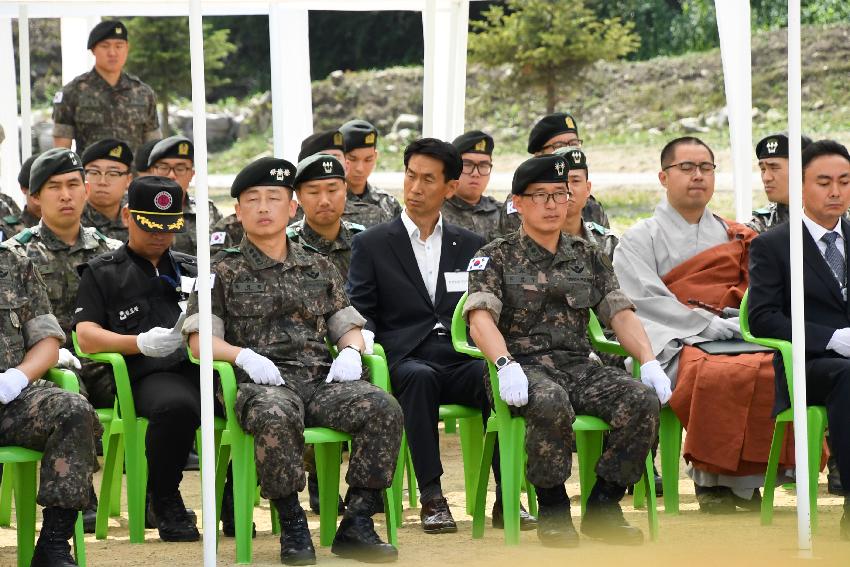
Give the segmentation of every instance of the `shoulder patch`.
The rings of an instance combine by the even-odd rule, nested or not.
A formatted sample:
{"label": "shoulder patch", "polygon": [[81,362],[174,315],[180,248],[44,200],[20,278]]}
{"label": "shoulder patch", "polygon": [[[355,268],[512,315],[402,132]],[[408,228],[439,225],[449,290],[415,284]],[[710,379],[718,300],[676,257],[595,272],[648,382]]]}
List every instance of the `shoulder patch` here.
{"label": "shoulder patch", "polygon": [[475,257],[470,260],[466,271],[477,271],[484,270],[489,260],[489,257]]}
{"label": "shoulder patch", "polygon": [[59,90],[55,95],[53,99],[53,104],[58,104],[62,102],[63,98],[63,91]]}
{"label": "shoulder patch", "polygon": [[222,231],[218,232],[214,232],[210,235],[210,239],[209,243],[212,247],[212,245],[219,245],[225,243],[226,233]]}
{"label": "shoulder patch", "polygon": [[351,231],[356,234],[357,233],[365,231],[367,229],[364,225],[348,221],[343,221],[344,225]]}
{"label": "shoulder patch", "polygon": [[3,216],[3,221],[6,223],[11,225],[18,224],[20,221],[19,217],[15,215],[8,215],[4,217]]}
{"label": "shoulder patch", "polygon": [[594,222],[588,222],[587,225],[589,229],[602,235],[608,234],[611,231],[605,227]]}
{"label": "shoulder patch", "polygon": [[26,229],[11,238],[22,244],[28,243],[32,238],[33,234],[30,229]]}
{"label": "shoulder patch", "polygon": [[296,229],[296,228],[290,225],[291,226],[287,226],[286,231],[286,236],[289,238],[294,240],[298,238],[299,234],[299,233]]}
{"label": "shoulder patch", "polygon": [[770,207],[768,205],[767,207],[763,207],[755,210],[753,212],[754,215],[769,215],[771,211]]}
{"label": "shoulder patch", "polygon": [[508,200],[507,202],[506,200],[506,213],[508,214],[512,214],[517,213],[517,210],[512,200]]}
{"label": "shoulder patch", "polygon": [[222,252],[229,254],[236,254],[241,253],[241,249],[237,246],[235,247],[227,248],[222,250]]}

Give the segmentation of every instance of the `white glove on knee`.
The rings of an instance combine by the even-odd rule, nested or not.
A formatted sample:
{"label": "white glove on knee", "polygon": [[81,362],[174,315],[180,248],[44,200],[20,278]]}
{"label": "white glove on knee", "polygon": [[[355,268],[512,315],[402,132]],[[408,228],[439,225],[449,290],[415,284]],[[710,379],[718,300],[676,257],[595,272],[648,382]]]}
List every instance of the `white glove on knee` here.
{"label": "white glove on knee", "polygon": [[21,371],[16,368],[10,368],[0,374],[0,404],[8,404],[19,396],[22,391],[29,383],[27,376]]}
{"label": "white glove on knee", "polygon": [[671,381],[661,367],[657,360],[652,360],[643,364],[640,368],[640,373],[641,381],[654,389],[661,404],[663,405],[668,402],[672,395],[671,386]]}
{"label": "white glove on knee", "polygon": [[182,328],[186,315],[182,313],[175,324],[174,328],[168,329],[160,327],[155,327],[138,335],[136,341],[140,351],[143,355],[155,358],[161,358],[169,355],[182,346],[184,342],[184,337],[182,333]]}
{"label": "white glove on knee", "polygon": [[253,382],[257,384],[279,386],[284,385],[284,380],[275,364],[268,358],[258,354],[252,350],[247,348],[243,348],[236,357],[235,364],[244,370],[249,376]]}
{"label": "white glove on knee", "polygon": [[527,404],[528,400],[528,380],[526,375],[519,363],[512,362],[498,370],[499,384],[499,392],[500,396],[508,405],[516,407],[521,407]]}
{"label": "white glove on knee", "polygon": [[850,357],[850,328],[842,328],[836,330],[828,343],[826,348],[835,352],[844,357]]}
{"label": "white glove on knee", "polygon": [[333,381],[340,382],[356,381],[362,376],[362,365],[360,353],[352,348],[344,348],[339,351],[337,358],[332,363],[327,379],[324,382],[329,383]]}
{"label": "white glove on knee", "polygon": [[74,369],[81,370],[81,363],[68,349],[64,348],[59,348],[59,356],[57,366],[61,368]]}
{"label": "white glove on knee", "polygon": [[370,355],[374,354],[374,345],[375,333],[369,330],[363,329],[362,328],[361,333],[363,337],[365,347],[363,353],[363,354]]}

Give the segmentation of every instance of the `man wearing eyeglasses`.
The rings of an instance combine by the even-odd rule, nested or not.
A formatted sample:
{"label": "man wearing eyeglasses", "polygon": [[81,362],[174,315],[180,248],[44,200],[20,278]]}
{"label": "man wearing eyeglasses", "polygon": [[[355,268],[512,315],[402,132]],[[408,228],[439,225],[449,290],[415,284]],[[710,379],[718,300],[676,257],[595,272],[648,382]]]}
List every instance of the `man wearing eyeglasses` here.
{"label": "man wearing eyeglasses", "polygon": [[484,132],[474,130],[463,134],[455,139],[452,143],[461,155],[462,163],[462,171],[456,193],[444,202],[441,211],[444,221],[467,229],[483,237],[488,242],[498,236],[501,205],[495,198],[484,194],[489,182],[492,169],[493,138]]}
{"label": "man wearing eyeglasses", "polygon": [[[491,392],[489,378],[485,375],[487,393],[500,396],[512,410],[526,419],[527,478],[536,488],[539,507],[538,537],[546,547],[575,547],[579,538],[573,526],[565,483],[571,471],[572,422],[576,413],[597,416],[612,425],[606,448],[596,468],[597,480],[589,496],[581,530],[587,536],[610,544],[642,544],[643,534],[625,520],[619,503],[628,487],[642,477],[646,457],[657,438],[660,405],[670,397],[670,382],[652,355],[650,343],[634,311],[634,305],[620,290],[609,259],[595,246],[561,231],[569,205],[566,164],[563,156],[547,155],[526,160],[514,174],[511,200],[522,215],[522,229],[483,247],[469,263],[469,296],[464,307],[472,338],[498,370],[499,392]],[[623,346],[640,361],[642,383],[631,378],[623,369],[591,363],[587,329],[590,308],[615,331]]]}
{"label": "man wearing eyeglasses", "polygon": [[708,513],[734,513],[736,507],[757,511],[773,429],[774,376],[771,353],[736,353],[735,344],[725,344],[724,354],[708,352],[710,342],[740,338],[737,309],[748,284],[747,253],[756,233],[746,226],[726,220],[712,213],[708,206],[715,189],[715,164],[713,151],[700,139],[691,137],[673,139],[662,149],[659,179],[666,192],[666,200],[656,207],[653,217],[641,221],[623,235],[614,254],[614,266],[623,290],[632,300],[652,342],[653,352],[674,384],[670,405],[688,432],[683,451],[701,510]]}
{"label": "man wearing eyeglasses", "polygon": [[130,167],[133,161],[133,155],[128,143],[113,139],[104,139],[96,142],[87,148],[82,157],[86,180],[87,200],[82,217],[83,226],[96,228],[100,233],[125,243],[128,237],[127,228],[119,214],[128,187],[132,179]]}

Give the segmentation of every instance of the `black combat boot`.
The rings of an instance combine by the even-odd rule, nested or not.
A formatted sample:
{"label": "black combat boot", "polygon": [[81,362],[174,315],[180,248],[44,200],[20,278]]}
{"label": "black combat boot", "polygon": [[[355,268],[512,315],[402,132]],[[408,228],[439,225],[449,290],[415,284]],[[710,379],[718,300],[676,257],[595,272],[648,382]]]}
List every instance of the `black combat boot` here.
{"label": "black combat boot", "polygon": [[83,511],[83,517],[84,533],[89,533],[87,534],[95,533],[96,529],[96,524],[98,501],[93,485],[90,488],[89,502]]}
{"label": "black combat boot", "polygon": [[[220,516],[222,532],[225,537],[235,537],[234,503],[232,471],[228,468],[225,485],[224,486],[221,507],[221,512]],[[252,538],[256,538],[256,524],[252,522]]]}
{"label": "black combat boot", "polygon": [[630,525],[624,517],[619,503],[625,492],[625,486],[615,485],[598,476],[597,481],[588,498],[585,514],[581,524],[581,532],[588,537],[601,540],[606,543],[622,545],[639,545],[643,543],[643,533],[637,528]]}
{"label": "black combat boot", "polygon": [[76,567],[77,565],[72,556],[69,541],[73,534],[78,511],[55,507],[48,507],[43,509],[43,522],[41,531],[36,545],[30,567]]}
{"label": "black combat boot", "polygon": [[331,549],[332,553],[341,557],[354,559],[368,563],[383,563],[397,561],[398,551],[393,545],[383,542],[375,531],[372,516],[378,507],[378,502],[381,497],[381,493],[378,489],[351,488],[349,492],[349,503],[335,536]]}
{"label": "black combat boot", "polygon": [[564,485],[563,484],[548,488],[536,487],[538,502],[538,519],[537,528],[538,538],[544,546],[549,547],[563,548],[576,547],[579,543],[579,537],[573,524],[570,509],[570,503]]}
{"label": "black combat boot", "polygon": [[[307,485],[309,497],[309,503],[311,511],[316,515],[320,515],[320,504],[319,489],[317,473],[313,472],[309,472],[307,479]],[[338,515],[341,516],[344,514],[346,505],[342,497],[338,495]]]}
{"label": "black combat boot", "polygon": [[197,541],[201,538],[194,522],[187,513],[181,494],[178,490],[171,494],[165,495],[151,495],[151,504],[156,517],[156,525],[161,540],[168,542],[192,542]]}
{"label": "black combat boot", "polygon": [[[152,503],[151,493],[150,495],[149,491],[146,495],[145,510],[145,529],[154,529],[158,527],[156,516]],[[185,511],[190,521],[193,525],[197,525],[197,516],[193,509],[186,508]]]}
{"label": "black combat boot", "polygon": [[312,543],[305,512],[298,501],[298,493],[293,493],[283,498],[275,499],[273,502],[279,514],[282,533],[280,537],[281,550],[280,557],[283,564],[296,566],[311,565],[316,564],[316,556],[314,547]]}
{"label": "black combat boot", "polygon": [[[504,518],[502,500],[501,484],[497,484],[495,492],[496,498],[491,512],[492,520],[492,527],[496,529],[504,529]],[[529,513],[520,502],[520,510],[519,514],[520,526],[520,531],[530,531],[537,528],[537,519]]]}

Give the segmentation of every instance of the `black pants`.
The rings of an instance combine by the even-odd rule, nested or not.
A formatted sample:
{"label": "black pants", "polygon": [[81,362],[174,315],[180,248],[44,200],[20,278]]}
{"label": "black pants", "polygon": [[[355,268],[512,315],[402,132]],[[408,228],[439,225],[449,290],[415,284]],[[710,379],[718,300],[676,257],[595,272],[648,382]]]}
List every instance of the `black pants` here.
{"label": "black pants", "polygon": [[490,405],[485,392],[482,378],[487,370],[484,360],[471,358],[454,350],[449,335],[433,332],[407,357],[398,363],[391,372],[392,389],[403,410],[405,429],[417,480],[423,486],[440,477],[444,471],[441,465],[438,432],[439,404],[458,404],[481,408],[484,427],[490,414]]}
{"label": "black pants", "polygon": [[850,484],[850,359],[838,358],[822,358],[808,361],[806,366],[807,378],[807,402],[811,405],[826,405],[831,449],[835,456],[838,466],[842,484],[846,492]]}

